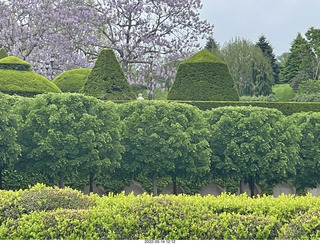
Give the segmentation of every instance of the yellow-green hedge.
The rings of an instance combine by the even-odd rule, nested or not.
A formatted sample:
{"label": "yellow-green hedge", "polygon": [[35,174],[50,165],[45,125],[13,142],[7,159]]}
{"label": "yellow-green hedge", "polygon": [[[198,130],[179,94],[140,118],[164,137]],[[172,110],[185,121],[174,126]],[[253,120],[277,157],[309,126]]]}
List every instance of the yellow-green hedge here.
{"label": "yellow-green hedge", "polygon": [[[111,195],[100,198],[96,195],[82,198],[90,198],[91,206],[77,202],[76,204],[56,206],[52,208],[36,208],[21,215],[10,215],[4,216],[3,212],[4,206],[19,205],[18,210],[23,211],[24,207],[19,204],[21,196],[31,191],[40,193],[51,189],[47,187],[39,185],[29,190],[15,192],[0,191],[0,210],[2,217],[0,228],[0,239],[41,239],[71,239],[104,240],[110,239],[117,240],[129,239],[164,240],[179,239],[192,240],[201,239],[205,240],[218,239],[228,240],[233,239],[246,239],[250,240],[259,239],[320,239],[320,218],[318,213],[320,209],[320,199],[309,195],[304,197],[288,196],[281,196],[277,198],[266,196],[255,198],[248,198],[245,194],[240,196],[224,194],[218,197],[208,196],[164,195],[153,197],[149,195],[130,196],[118,195]],[[59,191],[51,188],[57,195],[64,196],[73,193],[79,197],[79,192],[68,189]],[[37,202],[39,198],[33,194],[33,201]],[[75,201],[68,197],[61,201]],[[39,206],[46,203],[40,201]]]}

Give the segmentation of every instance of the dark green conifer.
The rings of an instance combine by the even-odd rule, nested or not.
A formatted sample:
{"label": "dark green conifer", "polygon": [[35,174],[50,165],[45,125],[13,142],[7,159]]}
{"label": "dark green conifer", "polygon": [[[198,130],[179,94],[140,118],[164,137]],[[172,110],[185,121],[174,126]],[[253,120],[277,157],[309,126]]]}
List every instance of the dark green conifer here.
{"label": "dark green conifer", "polygon": [[8,54],[4,48],[0,48],[0,59],[7,57],[8,57]]}
{"label": "dark green conifer", "polygon": [[168,94],[168,100],[214,101],[239,101],[239,95],[233,78],[228,67],[224,62],[209,51],[204,49],[183,62],[179,66],[178,71],[173,84]]}
{"label": "dark green conifer", "polygon": [[313,78],[313,74],[312,65],[315,61],[315,57],[310,46],[305,38],[304,39],[299,32],[295,40],[294,40],[290,49],[290,52],[283,69],[281,75],[281,83],[290,83],[292,87],[296,90],[301,82],[301,81],[311,79]]}
{"label": "dark green conifer", "polygon": [[262,51],[263,54],[269,61],[273,71],[274,83],[279,83],[279,76],[280,70],[279,66],[276,61],[275,55],[274,55],[272,46],[271,46],[264,35],[262,35],[259,39],[259,40],[256,44]]}
{"label": "dark green conifer", "polygon": [[99,99],[106,100],[130,100],[136,98],[135,94],[132,90],[118,61],[112,49],[103,49],[100,53],[96,62],[84,85],[83,91],[85,95],[93,96]]}

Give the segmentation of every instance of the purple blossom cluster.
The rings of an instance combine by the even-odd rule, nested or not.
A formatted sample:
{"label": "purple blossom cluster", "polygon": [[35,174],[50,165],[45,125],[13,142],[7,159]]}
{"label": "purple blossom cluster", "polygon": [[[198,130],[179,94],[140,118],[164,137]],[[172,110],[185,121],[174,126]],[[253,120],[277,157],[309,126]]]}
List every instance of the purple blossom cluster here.
{"label": "purple blossom cluster", "polygon": [[14,55],[31,63],[34,71],[51,78],[68,69],[92,66],[101,48],[111,48],[115,50],[130,83],[139,84],[146,84],[150,94],[154,88],[165,88],[169,87],[175,75],[178,61],[188,56],[195,51],[200,50],[198,40],[207,38],[212,35],[213,26],[204,20],[200,20],[199,11],[202,7],[201,0],[64,0],[51,1],[46,0],[9,0],[0,2],[0,47],[4,47],[10,55]]}

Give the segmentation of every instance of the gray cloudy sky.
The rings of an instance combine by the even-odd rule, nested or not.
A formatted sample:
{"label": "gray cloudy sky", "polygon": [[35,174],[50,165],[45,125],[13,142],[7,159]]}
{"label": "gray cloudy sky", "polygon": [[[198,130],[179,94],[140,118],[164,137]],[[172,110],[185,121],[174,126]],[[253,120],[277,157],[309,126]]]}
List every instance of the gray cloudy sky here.
{"label": "gray cloudy sky", "polygon": [[255,43],[263,33],[274,48],[275,55],[280,55],[284,52],[289,51],[292,42],[299,32],[303,34],[311,27],[320,28],[320,0],[202,0],[203,7],[201,11],[201,18],[206,19],[212,24],[214,24],[214,39],[222,45],[236,36],[248,39]]}

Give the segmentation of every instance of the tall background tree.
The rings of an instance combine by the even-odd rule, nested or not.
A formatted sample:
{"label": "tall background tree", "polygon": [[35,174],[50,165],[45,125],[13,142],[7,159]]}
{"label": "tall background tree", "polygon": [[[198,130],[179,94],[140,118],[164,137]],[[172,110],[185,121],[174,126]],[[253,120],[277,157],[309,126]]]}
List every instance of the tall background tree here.
{"label": "tall background tree", "polygon": [[219,57],[221,57],[220,48],[220,44],[216,42],[214,38],[213,37],[209,37],[209,38],[206,43],[205,48],[206,49],[213,53],[214,54]]}
{"label": "tall background tree", "polygon": [[268,59],[271,65],[273,71],[274,83],[279,83],[279,77],[280,69],[276,60],[272,47],[264,35],[262,35],[256,44],[262,51],[263,55]]}
{"label": "tall background tree", "polygon": [[314,65],[316,61],[316,56],[307,40],[299,33],[296,37],[291,46],[289,55],[285,63],[281,73],[281,83],[289,83],[295,91],[296,91],[300,83],[304,80],[313,79],[314,75],[315,75],[314,70]]}
{"label": "tall background tree", "polygon": [[238,90],[240,96],[267,95],[272,94],[272,86],[274,83],[274,78],[272,68],[269,61],[263,54],[260,48],[255,45],[250,41],[240,38],[235,38],[227,43],[222,47],[221,52],[223,60],[227,63],[234,78],[237,86]]}
{"label": "tall background tree", "polygon": [[313,65],[313,79],[316,80],[320,80],[320,29],[317,29],[313,27],[311,27],[305,34],[309,44],[312,50],[312,52],[315,57],[315,59]]}

